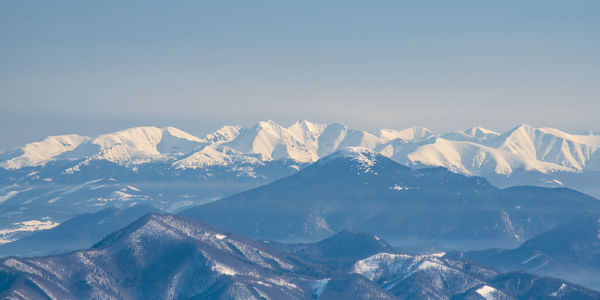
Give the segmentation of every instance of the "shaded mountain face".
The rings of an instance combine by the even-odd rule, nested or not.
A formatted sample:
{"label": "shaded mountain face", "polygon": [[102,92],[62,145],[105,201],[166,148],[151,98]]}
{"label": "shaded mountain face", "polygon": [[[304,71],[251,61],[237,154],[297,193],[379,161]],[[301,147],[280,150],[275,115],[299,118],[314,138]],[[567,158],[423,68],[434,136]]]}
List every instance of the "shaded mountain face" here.
{"label": "shaded mountain face", "polygon": [[[600,297],[598,293],[575,286],[565,281],[528,276],[534,285],[525,284],[521,275],[501,274],[487,268],[434,255],[418,256],[384,253],[379,253],[357,261],[348,268],[336,269],[304,260],[256,241],[211,226],[197,221],[165,214],[148,214],[126,227],[109,235],[89,249],[55,256],[24,258],[13,257],[0,260],[0,296],[4,298],[53,299],[419,299],[426,297],[445,299],[483,285],[492,286],[512,299],[518,299],[512,295],[526,295],[539,286],[554,287],[562,292],[556,299],[566,299],[563,295],[577,295],[581,299],[594,299]],[[331,244],[351,240],[367,247],[372,244],[371,239],[355,233],[343,233],[338,236],[320,243],[317,247],[333,250],[320,252],[321,260],[326,261],[325,255],[338,255]],[[548,296],[538,290],[536,295]],[[378,246],[387,247],[384,241]]]}
{"label": "shaded mountain face", "polygon": [[143,216],[149,213],[160,211],[151,205],[140,204],[126,209],[109,208],[93,213],[78,215],[51,229],[39,231],[31,235],[10,243],[0,245],[0,257],[13,256],[42,256],[63,253],[81,249],[87,249],[107,235],[129,224]]}
{"label": "shaded mountain face", "polygon": [[215,202],[184,210],[179,214],[213,223],[224,228],[257,238],[281,241],[314,241],[345,229],[355,229],[376,234],[399,245],[420,244],[431,244],[437,247],[486,246],[507,244],[514,245],[545,230],[595,212],[600,212],[600,202],[593,198],[571,190],[527,187],[500,190],[492,186],[483,178],[458,175],[441,168],[423,169],[410,169],[374,152],[361,148],[354,148],[327,157],[293,175],[263,186]]}
{"label": "shaded mountain face", "polygon": [[534,237],[515,249],[495,249],[467,252],[452,252],[447,256],[478,262],[489,265],[504,271],[524,271],[539,275],[562,278],[597,290],[600,289],[600,239],[600,217],[587,217],[575,221],[568,224],[556,227]]}
{"label": "shaded mountain face", "polygon": [[2,296],[13,297],[23,294],[30,298],[77,299],[90,299],[94,298],[111,299],[185,299],[189,298],[208,299],[258,299],[265,297],[276,299],[310,299],[314,275],[320,275],[320,267],[300,262],[293,258],[271,250],[259,243],[249,239],[216,229],[208,225],[167,215],[152,214],[144,217],[125,228],[110,235],[90,249],[58,256],[27,258],[10,258],[1,260]]}
{"label": "shaded mountain face", "polygon": [[305,260],[325,265],[331,268],[344,268],[349,266],[359,260],[382,252],[391,253],[397,252],[397,250],[382,239],[372,234],[350,230],[344,230],[330,237],[315,243],[295,244],[284,244],[268,242],[269,245],[281,249]]}

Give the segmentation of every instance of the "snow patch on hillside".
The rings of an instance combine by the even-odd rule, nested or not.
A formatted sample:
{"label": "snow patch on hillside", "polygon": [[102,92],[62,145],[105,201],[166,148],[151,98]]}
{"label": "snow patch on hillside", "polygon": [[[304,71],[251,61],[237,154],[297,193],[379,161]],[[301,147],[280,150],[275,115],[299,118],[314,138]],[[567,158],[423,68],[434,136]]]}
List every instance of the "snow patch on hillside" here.
{"label": "snow patch on hillside", "polygon": [[490,286],[486,285],[481,286],[483,287],[478,288],[475,292],[487,300],[491,300],[496,299],[495,294],[497,294],[498,291],[494,288]]}
{"label": "snow patch on hillside", "polygon": [[16,239],[11,237],[20,232],[34,232],[36,231],[50,229],[60,225],[60,223],[54,221],[49,218],[45,218],[41,220],[30,220],[21,222],[17,222],[13,224],[10,228],[0,230],[0,244],[10,243]]}

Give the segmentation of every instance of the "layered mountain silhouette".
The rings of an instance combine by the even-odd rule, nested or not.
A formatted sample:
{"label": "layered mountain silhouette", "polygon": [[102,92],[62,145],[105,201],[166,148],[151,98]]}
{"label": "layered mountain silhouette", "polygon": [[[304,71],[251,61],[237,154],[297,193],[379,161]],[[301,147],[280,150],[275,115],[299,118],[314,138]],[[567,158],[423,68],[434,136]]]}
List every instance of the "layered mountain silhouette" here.
{"label": "layered mountain silhouette", "polygon": [[492,266],[503,271],[522,271],[545,276],[558,277],[587,286],[596,290],[600,289],[600,218],[596,216],[583,218],[567,224],[553,228],[528,240],[519,247],[514,249],[492,249],[480,251],[462,252],[450,252],[447,256],[473,261]]}
{"label": "layered mountain silhouette", "polygon": [[250,127],[226,126],[212,133],[196,136],[173,127],[158,128],[151,126],[131,128],[94,137],[71,135],[54,136],[0,153],[0,238],[5,242],[16,240],[36,230],[15,225],[24,222],[48,222],[61,223],[78,214],[96,212],[100,206],[126,208],[133,204],[146,203],[168,212],[177,212],[185,208],[206,203],[266,184],[293,174],[309,164],[347,147],[361,147],[372,150],[411,168],[443,167],[453,172],[469,176],[482,176],[497,187],[521,185],[568,187],[599,196],[600,167],[598,159],[600,136],[571,134],[555,129],[520,125],[504,133],[499,133],[477,126],[463,131],[435,133],[421,126],[401,130],[385,129],[374,132],[352,129],[340,124],[320,124],[303,121],[285,127],[272,121],[264,121]]}
{"label": "layered mountain silhouette", "polygon": [[[0,295],[5,298],[49,299],[92,299],[96,298],[141,299],[348,299],[417,299],[425,296],[446,299],[473,291],[482,295],[481,290],[492,290],[508,299],[519,299],[521,294],[533,297],[554,297],[558,299],[598,299],[600,293],[560,280],[543,278],[526,274],[502,274],[487,268],[435,255],[416,256],[388,253],[378,253],[357,261],[348,269],[338,269],[304,260],[260,242],[192,220],[165,214],[148,214],[122,229],[111,234],[89,249],[55,256],[24,258],[12,257],[0,260]],[[328,241],[346,240],[347,233]]]}

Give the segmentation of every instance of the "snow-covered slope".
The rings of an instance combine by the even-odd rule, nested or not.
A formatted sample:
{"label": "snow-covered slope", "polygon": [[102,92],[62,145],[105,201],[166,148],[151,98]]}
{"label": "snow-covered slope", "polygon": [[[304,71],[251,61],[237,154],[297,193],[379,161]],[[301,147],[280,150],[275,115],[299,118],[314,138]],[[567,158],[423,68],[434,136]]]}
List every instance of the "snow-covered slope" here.
{"label": "snow-covered slope", "polygon": [[486,267],[465,261],[443,258],[443,253],[427,255],[412,255],[385,253],[380,253],[358,261],[353,265],[353,271],[377,283],[383,288],[402,299],[535,299],[557,298],[570,299],[593,299],[597,296],[594,291],[588,290],[580,286],[559,279],[545,278],[519,272],[501,274],[494,270]]}
{"label": "snow-covered slope", "polygon": [[394,140],[399,139],[405,142],[415,141],[422,140],[428,137],[433,135],[432,131],[426,128],[422,127],[413,127],[401,130],[385,129],[381,129],[379,132],[379,136],[385,141],[390,141]]}
{"label": "snow-covered slope", "polygon": [[469,175],[482,175],[495,174],[509,176],[516,170],[536,171],[545,174],[554,171],[576,171],[566,166],[550,162],[539,160],[525,153],[517,153],[503,149],[499,149],[483,145],[468,141],[455,141],[442,138],[435,138],[429,143],[421,146],[411,153],[407,155],[405,163],[414,166],[440,166],[448,169],[454,172]]}
{"label": "snow-covered slope", "polygon": [[494,131],[481,127],[474,127],[461,131],[455,131],[442,134],[441,137],[449,140],[466,141],[480,142],[489,138],[499,136],[500,134]]}
{"label": "snow-covered slope", "polygon": [[68,135],[52,136],[46,138],[41,141],[31,143],[4,153],[0,153],[0,166],[7,169],[18,169],[22,167],[41,165],[57,156],[74,149],[83,143],[90,140],[90,138],[73,134]]}
{"label": "snow-covered slope", "polygon": [[306,121],[296,122],[287,128],[270,120],[261,122],[250,128],[242,128],[238,126],[226,126],[201,138],[192,135],[175,128],[138,127],[102,135],[92,139],[87,137],[72,135],[50,137],[1,154],[0,166],[6,169],[18,169],[23,167],[40,165],[56,159],[94,159],[107,160],[125,166],[133,166],[155,161],[171,161],[176,168],[196,168],[200,166],[223,165],[225,161],[256,162],[283,159],[289,159],[304,163],[310,163],[345,147],[363,147],[377,151],[401,163],[417,167],[440,166],[468,175],[482,175],[493,174],[509,176],[517,170],[533,171],[545,174],[556,171],[563,172],[600,171],[600,135],[575,135],[551,128],[536,128],[529,125],[522,125],[502,134],[480,127],[440,134],[436,134],[423,127],[415,127],[402,130],[383,129],[375,134],[364,131],[351,129],[339,124],[317,124]]}
{"label": "snow-covered slope", "polygon": [[74,158],[78,159],[85,158],[98,159],[105,160],[127,166],[134,165],[138,165],[143,163],[173,159],[184,155],[191,152],[198,147],[207,143],[203,140],[173,127],[159,128],[150,126],[148,127],[137,127],[124,130],[113,133],[101,135],[94,139],[82,144],[72,151],[64,153],[60,158]]}
{"label": "snow-covered slope", "polygon": [[600,170],[600,154],[598,150],[600,147],[600,136],[592,136],[574,135],[566,133],[557,129],[549,128],[536,128],[526,124],[517,127],[493,139],[489,139],[485,143],[501,151],[512,153],[524,158],[535,161],[551,163],[558,166],[565,167],[573,171],[591,170],[596,171]]}

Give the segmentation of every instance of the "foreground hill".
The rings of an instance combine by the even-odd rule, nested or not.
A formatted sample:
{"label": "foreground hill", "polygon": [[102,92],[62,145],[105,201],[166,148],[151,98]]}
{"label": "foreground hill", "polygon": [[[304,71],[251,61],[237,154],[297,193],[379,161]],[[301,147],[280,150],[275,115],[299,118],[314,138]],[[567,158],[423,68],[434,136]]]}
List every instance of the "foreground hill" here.
{"label": "foreground hill", "polygon": [[[547,279],[529,275],[500,274],[493,270],[433,255],[418,256],[384,253],[375,254],[354,263],[350,269],[333,269],[327,266],[308,262],[259,242],[192,220],[164,214],[151,214],[108,236],[90,249],[56,256],[25,258],[11,257],[0,261],[0,296],[10,299],[245,299],[416,299],[424,296],[445,299],[477,288],[492,289],[507,299],[517,299],[519,294],[535,297],[556,296],[557,300],[575,296],[579,299],[597,299],[600,294],[560,280]],[[517,285],[503,285],[500,283],[517,281]]]}
{"label": "foreground hill", "polygon": [[303,274],[320,274],[319,267],[300,263],[291,258],[272,251],[257,242],[216,229],[208,225],[165,215],[148,215],[103,240],[90,249],[57,256],[30,258],[11,258],[3,260],[1,269],[3,296],[13,297],[23,294],[28,298],[79,299],[101,298],[106,299],[122,299],[221,298],[250,299],[265,296],[272,298],[310,298],[310,288],[314,279]]}
{"label": "foreground hill", "polygon": [[348,148],[322,159],[293,175],[263,186],[214,202],[184,210],[180,215],[199,219],[256,238],[283,241],[314,241],[345,229],[356,229],[376,234],[396,244],[429,244],[439,247],[487,247],[495,245],[516,245],[526,239],[551,228],[600,211],[600,202],[592,197],[567,189],[522,187],[499,190],[480,177],[468,177],[450,172],[442,168],[410,169],[395,162],[384,156],[363,148]]}

